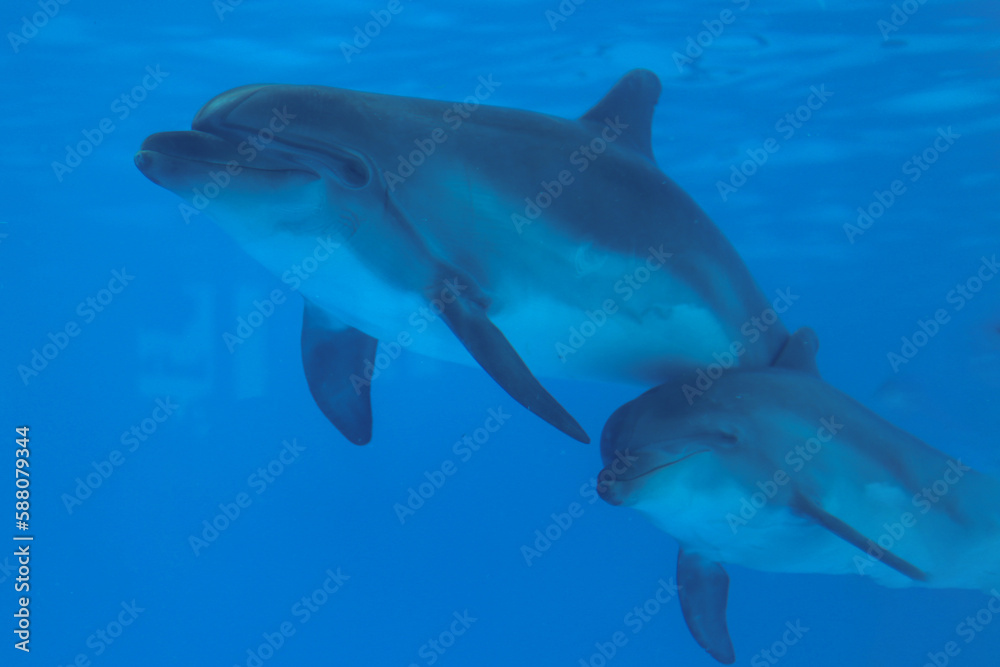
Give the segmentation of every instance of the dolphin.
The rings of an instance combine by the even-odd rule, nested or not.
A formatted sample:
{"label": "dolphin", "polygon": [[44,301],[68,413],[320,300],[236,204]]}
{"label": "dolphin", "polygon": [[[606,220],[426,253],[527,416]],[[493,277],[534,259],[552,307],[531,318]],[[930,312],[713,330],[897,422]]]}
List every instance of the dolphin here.
{"label": "dolphin", "polygon": [[[372,436],[370,380],[404,349],[439,359],[481,366],[515,400],[571,437],[589,443],[587,433],[535,377],[603,380],[649,387],[708,364],[738,341],[740,367],[769,366],[789,336],[734,249],[699,206],[656,166],[651,147],[651,123],[662,86],[652,71],[628,72],[597,104],[576,120],[480,104],[500,83],[482,76],[474,97],[454,103],[306,85],[249,85],[230,90],[209,101],[194,117],[192,130],[149,135],[134,158],[143,175],[186,200],[180,207],[187,221],[205,211],[250,254],[305,297],[301,353],[309,390],[325,415],[352,443],[366,444]],[[769,311],[768,326],[750,325]]]}
{"label": "dolphin", "polygon": [[771,572],[863,574],[888,587],[919,586],[988,590],[1000,584],[1000,481],[970,468],[886,421],[817,377],[813,355],[819,344],[812,329],[797,330],[772,368],[730,369],[703,394],[693,399],[672,383],[656,387],[618,409],[605,424],[600,445],[604,462],[598,492],[608,503],[635,508],[680,543],[676,573],[683,616],[695,640],[721,663],[729,664],[736,660],[725,619],[729,578],[722,564],[728,563]]}

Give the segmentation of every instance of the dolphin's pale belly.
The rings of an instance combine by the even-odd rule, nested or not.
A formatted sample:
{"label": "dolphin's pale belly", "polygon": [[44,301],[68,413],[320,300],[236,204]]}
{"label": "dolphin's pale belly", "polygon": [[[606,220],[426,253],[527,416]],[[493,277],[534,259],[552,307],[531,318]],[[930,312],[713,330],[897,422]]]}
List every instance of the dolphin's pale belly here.
{"label": "dolphin's pale belly", "polygon": [[[672,372],[707,365],[731,344],[726,325],[708,305],[700,302],[674,277],[663,271],[645,291],[664,295],[663,302],[637,311],[638,297],[627,303],[620,297],[608,311],[603,306],[614,293],[606,289],[589,297],[573,294],[576,303],[568,303],[533,283],[513,286],[522,296],[507,299],[489,316],[536,375],[547,377],[596,379],[641,384],[661,381]],[[384,345],[398,342],[405,350],[437,359],[474,366],[476,362],[442,320],[437,299],[450,299],[467,291],[461,280],[448,279],[429,287],[430,299],[389,282],[353,253],[347,243],[329,253],[329,258],[308,266],[313,272],[298,271],[298,289],[302,295],[342,322],[378,339]],[[290,267],[303,267],[303,258],[312,257],[317,247],[314,239],[284,238],[243,245],[246,251],[280,277],[288,275]],[[613,285],[616,274],[612,270],[608,279],[594,281],[603,287]],[[672,302],[680,297],[688,302]]]}
{"label": "dolphin's pale belly", "polygon": [[[805,516],[794,513],[788,506],[787,500],[777,495],[762,504],[758,487],[745,487],[734,479],[721,475],[718,468],[692,467],[678,470],[669,480],[654,477],[637,497],[627,504],[645,515],[652,523],[678,540],[684,548],[716,562],[734,564],[763,571],[777,572],[835,574],[859,573],[855,558],[865,554]],[[907,585],[908,579],[881,563],[873,560],[874,566],[865,571],[887,585]],[[886,583],[880,579],[884,576],[890,578]]]}
{"label": "dolphin's pale belly", "polygon": [[[726,349],[730,343],[718,318],[703,304],[676,304],[665,314],[652,314],[642,320],[624,312],[607,313],[599,309],[579,308],[541,293],[504,309],[491,317],[535,375],[546,377],[587,378],[641,384],[662,381],[669,372],[712,363],[714,354]],[[478,365],[440,317],[434,303],[411,292],[399,290],[372,274],[361,264],[354,261],[352,287],[331,289],[327,283],[311,279],[300,288],[304,295],[342,321],[376,338],[384,345],[395,342],[411,351],[428,357],[473,366]],[[435,292],[439,298],[450,298],[450,287],[444,286]]]}
{"label": "dolphin's pale belly", "polygon": [[680,525],[676,514],[652,501],[633,506],[643,513],[658,527],[674,536],[687,550],[698,553],[715,562],[734,564],[767,572],[835,574],[865,574],[873,576],[885,585],[904,586],[913,582],[875,559],[867,559],[870,566],[860,573],[857,558],[867,558],[863,552],[811,521],[782,508],[760,511],[747,520],[740,520],[738,500],[732,513],[720,512],[717,502],[710,500],[704,505],[702,514],[685,514]]}
{"label": "dolphin's pale belly", "polygon": [[516,307],[508,308],[494,316],[494,320],[535,374],[548,377],[588,378],[644,384],[663,380],[669,373],[711,362],[713,354],[729,345],[722,324],[710,309],[700,303],[674,304],[663,312],[650,313],[641,319],[622,311],[609,314],[599,309],[579,308],[545,295],[519,301]]}
{"label": "dolphin's pale belly", "polygon": [[755,511],[741,510],[742,501],[749,494],[735,486],[719,487],[714,494],[695,494],[679,505],[677,496],[666,502],[653,496],[632,505],[656,525],[679,541],[686,550],[700,554],[715,562],[733,564],[768,572],[831,574],[853,574],[869,576],[883,586],[907,587],[918,583],[883,562],[882,547],[912,563],[928,575],[925,586],[947,588],[987,589],[1000,583],[1000,536],[951,522],[948,518],[932,514],[914,517],[915,525],[903,526],[900,519],[907,509],[871,514],[872,524],[865,532],[875,545],[869,551],[861,550],[810,519],[795,513],[777,499]]}
{"label": "dolphin's pale belly", "polygon": [[[712,361],[712,353],[724,348],[721,326],[710,312],[697,306],[678,306],[671,321],[651,324],[610,317],[600,328],[587,317],[586,311],[547,299],[524,303],[492,319],[536,375],[545,377],[588,378],[644,384],[661,380],[666,369],[689,368]],[[337,299],[326,300],[321,292],[313,298],[348,323],[379,339],[382,344],[408,341],[407,350],[432,358],[473,366],[478,365],[430,305],[410,294],[378,290],[381,296],[371,298],[367,306],[343,310]]]}

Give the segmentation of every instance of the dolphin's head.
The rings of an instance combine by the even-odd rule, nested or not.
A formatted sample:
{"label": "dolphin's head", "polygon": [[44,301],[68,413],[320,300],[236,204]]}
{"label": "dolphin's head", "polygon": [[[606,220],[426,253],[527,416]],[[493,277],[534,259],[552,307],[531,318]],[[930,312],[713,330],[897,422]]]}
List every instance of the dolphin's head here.
{"label": "dolphin's head", "polygon": [[634,506],[639,510],[653,502],[662,511],[687,511],[695,501],[718,495],[731,476],[732,466],[750,449],[748,445],[756,436],[754,422],[727,401],[723,404],[708,395],[689,401],[678,385],[667,383],[651,390],[616,410],[604,427],[601,442],[601,454],[605,466],[599,477],[598,492],[610,504]]}
{"label": "dolphin's head", "polygon": [[276,233],[298,234],[312,238],[324,234],[349,238],[362,223],[375,222],[386,210],[388,193],[384,179],[366,150],[372,141],[371,123],[362,112],[363,102],[351,98],[351,91],[307,86],[251,85],[230,90],[209,101],[195,116],[191,131],[158,133],[146,138],[135,157],[136,166],[151,180],[185,199],[197,212],[203,210],[243,242],[264,241]]}

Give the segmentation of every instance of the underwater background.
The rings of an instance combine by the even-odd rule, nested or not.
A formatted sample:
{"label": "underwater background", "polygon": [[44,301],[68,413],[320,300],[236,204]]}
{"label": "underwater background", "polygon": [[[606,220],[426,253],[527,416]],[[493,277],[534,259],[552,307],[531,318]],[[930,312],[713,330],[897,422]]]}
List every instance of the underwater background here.
{"label": "underwater background", "polygon": [[[988,282],[959,310],[946,296],[1000,250],[1000,60],[1000,10],[994,2],[889,1],[717,2],[279,2],[227,0],[154,3],[7,0],[3,6],[0,249],[3,312],[0,504],[14,503],[15,426],[31,426],[31,653],[15,650],[15,541],[0,550],[1,665],[289,665],[628,666],[717,664],[690,637],[676,600],[647,604],[675,573],[677,544],[638,515],[580,492],[601,468],[597,444],[575,443],[514,403],[483,371],[404,354],[379,376],[373,390],[375,437],[368,447],[351,446],[324,418],[308,393],[300,358],[301,299],[292,293],[245,342],[230,351],[223,338],[281,283],[203,215],[184,222],[175,196],[149,182],[133,165],[133,153],[151,132],[188,129],[196,111],[217,93],[247,83],[301,83],[457,101],[472,94],[482,76],[500,83],[486,103],[576,118],[633,67],[653,69],[665,85],[653,122],[653,150],[663,171],[689,192],[729,238],[767,295],[785,289],[800,297],[783,318],[789,329],[811,325],[820,337],[819,367],[825,379],[937,448],[987,473],[1000,472],[1000,280]],[[961,648],[948,665],[996,665],[1000,656],[1000,617],[966,641],[955,627],[984,608],[989,595],[974,591],[882,588],[862,577],[771,574],[730,566],[729,626],[740,665],[925,665],[952,640]],[[541,379],[595,438],[611,412],[643,388]],[[906,363],[892,365],[888,357],[941,307],[952,316]],[[404,522],[393,508],[450,460],[458,469]],[[575,501],[584,512],[529,564],[521,551]],[[453,445],[482,426],[492,409],[511,415],[471,456],[457,457]],[[771,137],[781,146],[732,192],[719,188]],[[958,137],[924,169],[906,174],[907,162],[931,147],[941,131]],[[788,624],[809,628],[797,642],[766,659]],[[50,343],[60,349],[31,373],[33,354]],[[906,184],[890,205],[874,208],[896,179]],[[830,93],[818,109],[799,110],[815,89]],[[628,638],[609,658],[608,642],[617,631]],[[877,214],[855,233],[860,208]],[[83,141],[88,156],[66,156]],[[799,111],[797,127],[780,122]]]}

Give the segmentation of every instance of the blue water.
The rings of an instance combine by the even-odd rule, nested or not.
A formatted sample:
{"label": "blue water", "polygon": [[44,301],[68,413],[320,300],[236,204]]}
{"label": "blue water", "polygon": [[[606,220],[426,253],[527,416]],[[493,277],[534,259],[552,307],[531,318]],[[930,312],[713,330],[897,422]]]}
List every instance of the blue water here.
{"label": "blue water", "polygon": [[[142,139],[153,132],[186,129],[201,104],[228,88],[254,82],[305,83],[450,100],[468,97],[483,75],[502,83],[488,102],[573,117],[588,109],[627,69],[654,69],[665,85],[653,124],[653,148],[661,167],[699,202],[741,253],[765,293],[787,288],[801,297],[784,318],[790,329],[809,324],[820,334],[823,377],[910,432],[981,470],[998,473],[1000,281],[990,282],[896,373],[886,356],[939,308],[954,309],[945,296],[1000,248],[999,12],[992,2],[916,2],[894,18],[891,2],[585,2],[557,22],[553,2],[400,3],[390,23],[348,62],[341,47],[388,2],[97,3],[52,1],[39,30],[24,28],[43,3],[10,0],[2,10],[3,207],[0,211],[4,467],[14,465],[14,426],[31,426],[31,653],[14,650],[14,541],[0,551],[1,665],[538,665],[600,665],[616,632],[626,638],[607,665],[716,665],[690,638],[674,597],[638,624],[629,614],[674,575],[677,544],[633,513],[581,494],[580,489],[601,468],[596,446],[574,443],[519,407],[482,372],[404,354],[374,385],[375,440],[365,448],[350,446],[316,410],[303,379],[299,348],[301,304],[294,294],[232,354],[222,335],[280,284],[204,216],[185,225],[173,195],[144,179],[131,160]],[[766,574],[731,566],[729,625],[740,664],[773,664],[762,655],[796,622],[809,630],[781,652],[780,665],[922,665],[954,640],[958,651],[948,665],[995,665],[1000,654],[1000,618],[984,625],[967,643],[956,627],[988,602],[983,592],[882,588],[863,578]],[[636,389],[546,380],[551,390],[592,435]],[[529,567],[520,550],[576,501],[584,513]],[[393,508],[450,459],[458,470],[402,525]],[[843,229],[898,178],[907,188],[853,244]],[[512,415],[500,430],[463,462],[452,444],[483,425],[491,408]],[[718,185],[771,138],[781,147],[724,201]],[[959,137],[913,182],[903,168],[948,128]],[[824,87],[831,95],[791,133],[777,124]],[[51,337],[66,344],[35,377],[17,372]],[[68,172],[52,166],[89,135],[101,141]],[[721,32],[688,62],[678,59],[707,23]],[[268,482],[258,473],[281,453],[285,441],[295,447]],[[0,473],[2,503],[14,503],[13,471]],[[224,529],[200,547],[191,543],[214,518]],[[245,505],[229,524],[216,516],[239,500]],[[101,485],[69,503],[89,475]],[[147,77],[141,100],[121,101]],[[97,312],[86,299],[111,297]]]}

